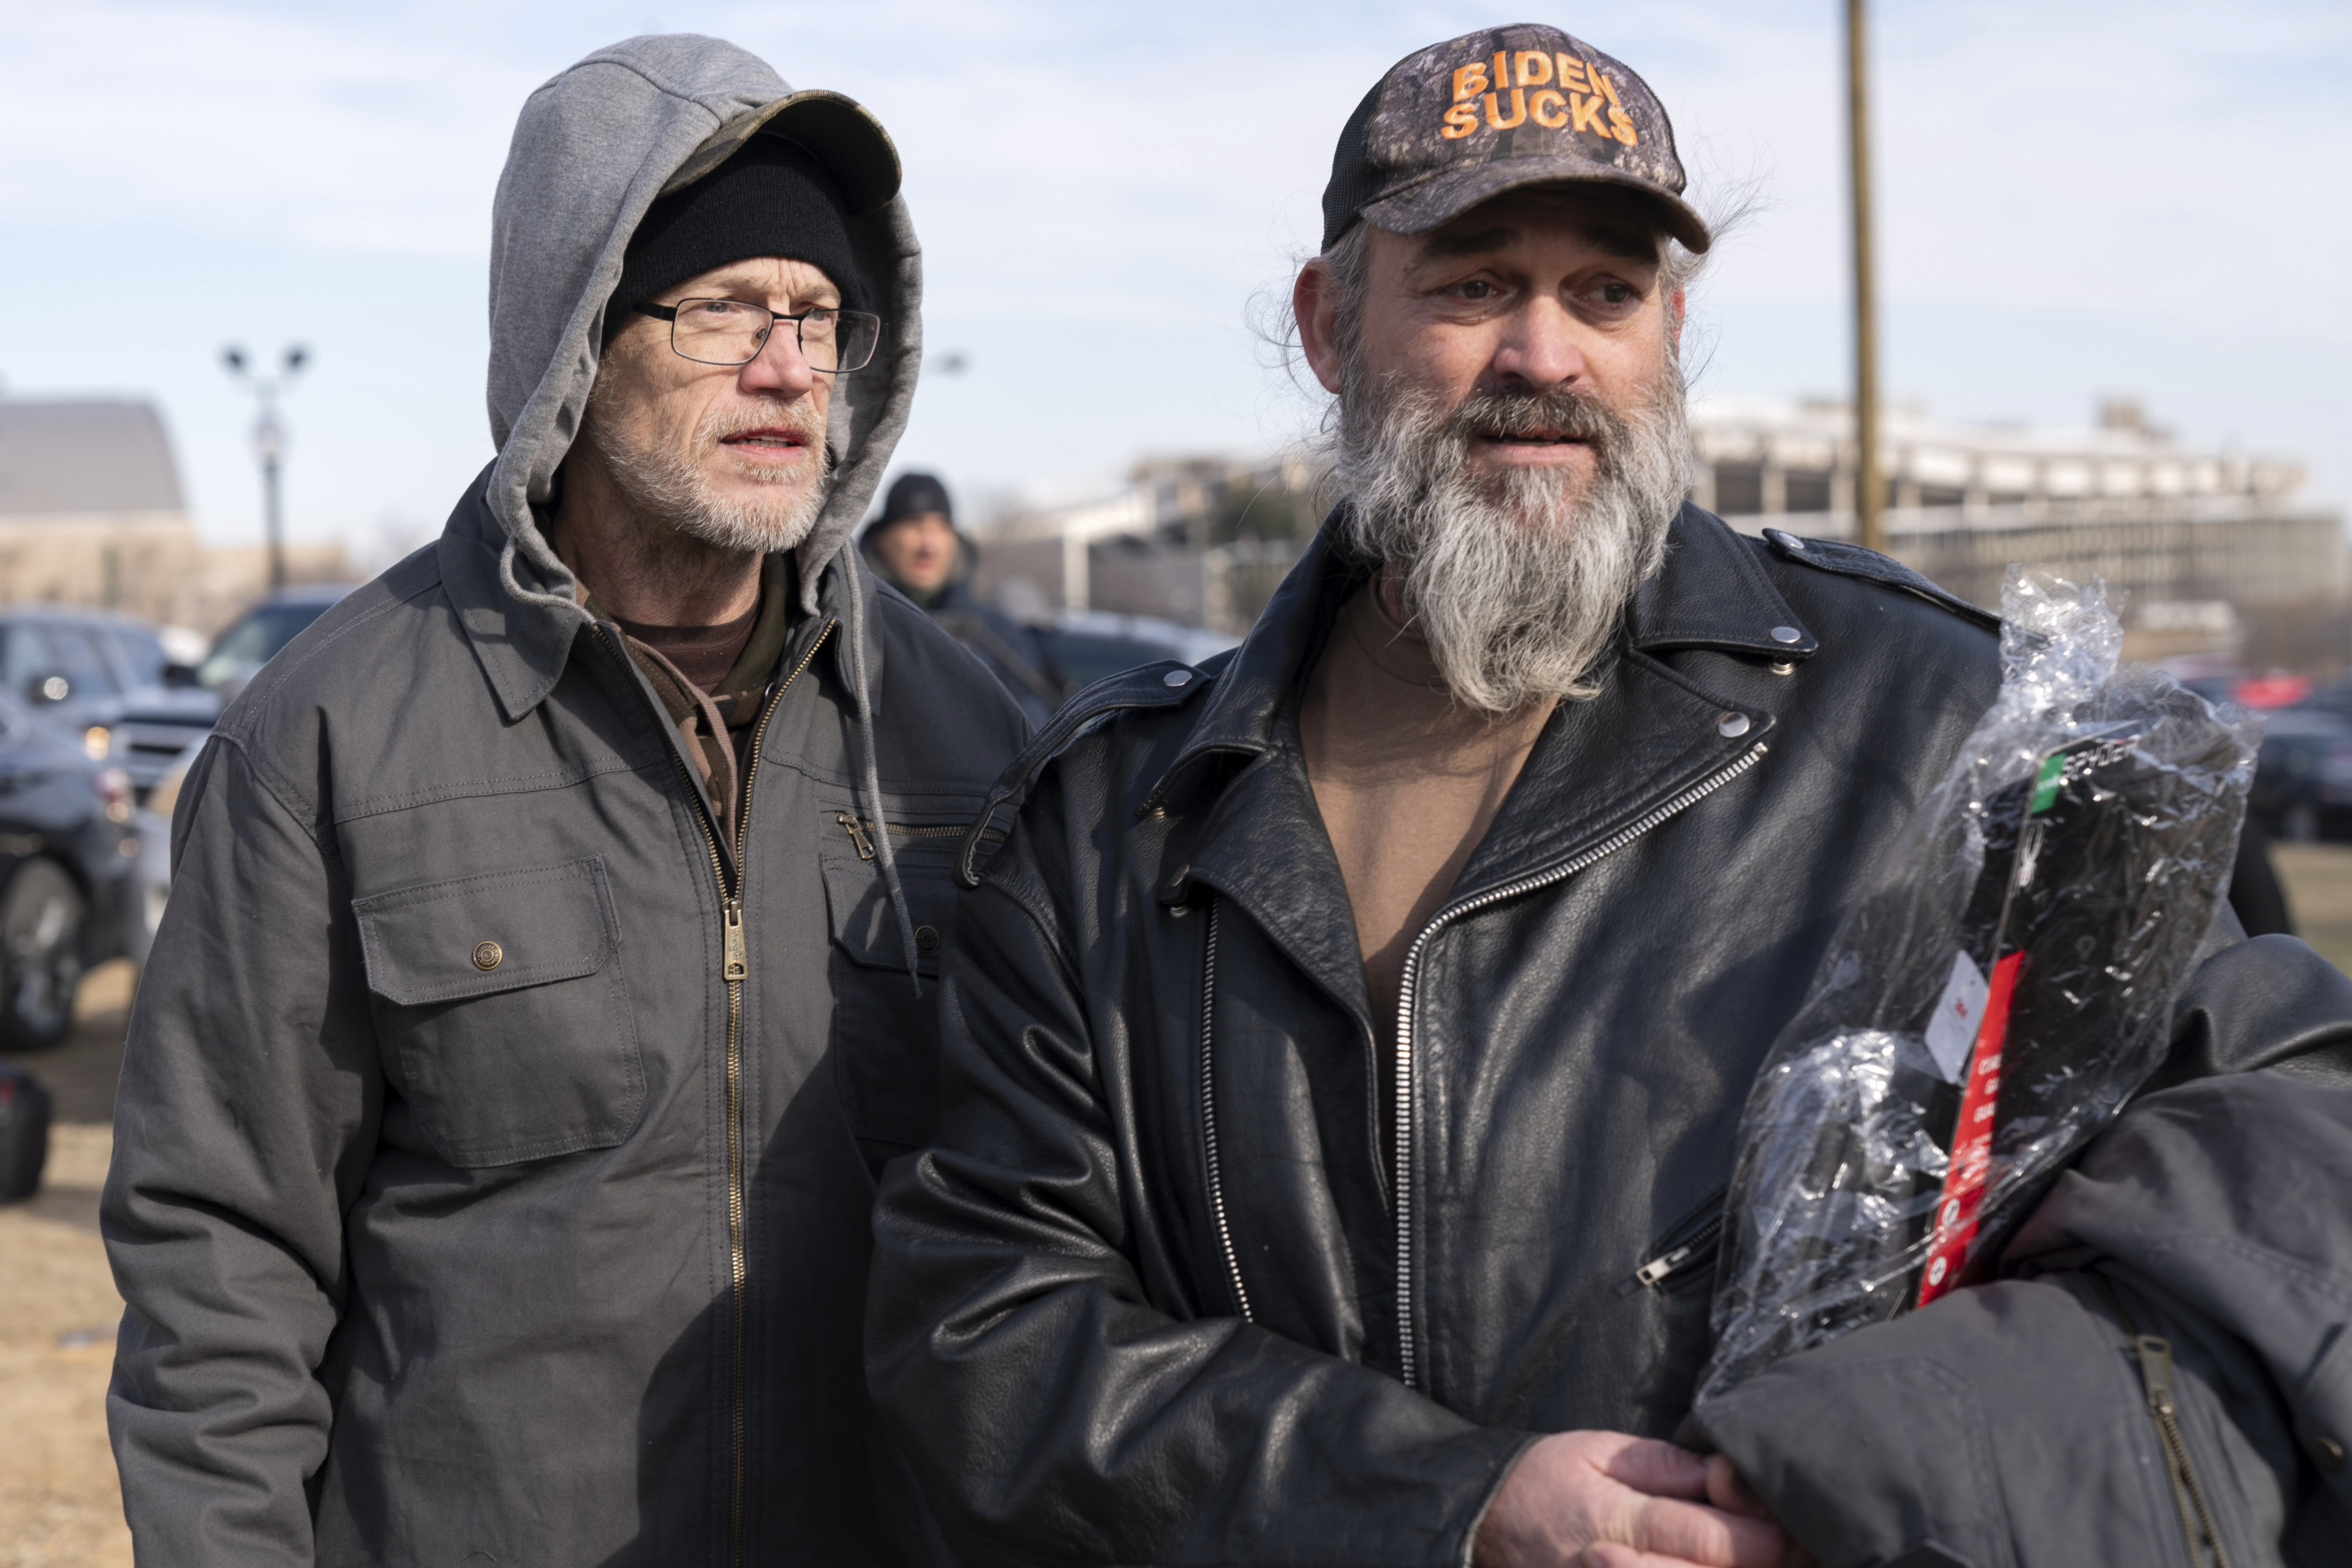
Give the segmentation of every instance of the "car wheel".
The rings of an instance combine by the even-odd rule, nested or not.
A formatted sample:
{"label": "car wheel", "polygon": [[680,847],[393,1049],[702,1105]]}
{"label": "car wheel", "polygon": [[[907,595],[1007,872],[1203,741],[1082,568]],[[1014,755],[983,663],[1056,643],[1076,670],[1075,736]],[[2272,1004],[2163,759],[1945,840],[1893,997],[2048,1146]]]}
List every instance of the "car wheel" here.
{"label": "car wheel", "polygon": [[71,1027],[74,995],[82,973],[81,953],[88,904],[71,877],[53,860],[35,858],[22,862],[0,893],[0,1043],[16,1051],[53,1047],[65,1038]]}

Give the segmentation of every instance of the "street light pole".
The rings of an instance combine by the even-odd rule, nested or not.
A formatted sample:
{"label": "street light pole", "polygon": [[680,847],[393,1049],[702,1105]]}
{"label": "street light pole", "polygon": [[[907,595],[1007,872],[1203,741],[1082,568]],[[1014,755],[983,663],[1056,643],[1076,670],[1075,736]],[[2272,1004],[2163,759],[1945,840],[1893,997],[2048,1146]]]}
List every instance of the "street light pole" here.
{"label": "street light pole", "polygon": [[252,437],[256,458],[261,468],[270,588],[274,591],[285,585],[281,470],[286,435],[277,409],[278,395],[299,374],[308,362],[308,351],[298,344],[284,350],[280,374],[270,378],[250,374],[245,352],[236,345],[223,349],[224,366],[256,397],[258,407]]}
{"label": "street light pole", "polygon": [[1879,407],[1867,100],[1866,0],[1846,0],[1846,25],[1854,327],[1854,401],[1857,455],[1855,501],[1858,542],[1874,551],[1885,549],[1883,512],[1884,487],[1879,451]]}

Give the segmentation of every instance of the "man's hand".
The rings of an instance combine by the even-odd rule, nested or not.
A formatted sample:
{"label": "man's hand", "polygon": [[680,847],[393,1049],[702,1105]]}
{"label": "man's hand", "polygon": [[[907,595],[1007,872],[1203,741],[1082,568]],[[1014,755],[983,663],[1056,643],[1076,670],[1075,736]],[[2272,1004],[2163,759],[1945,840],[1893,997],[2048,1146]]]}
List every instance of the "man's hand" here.
{"label": "man's hand", "polygon": [[1525,1452],[1497,1494],[1476,1535],[1475,1568],[1798,1568],[1808,1560],[1719,1456],[1710,1460],[1668,1443],[1609,1432],[1583,1431],[1544,1436]]}

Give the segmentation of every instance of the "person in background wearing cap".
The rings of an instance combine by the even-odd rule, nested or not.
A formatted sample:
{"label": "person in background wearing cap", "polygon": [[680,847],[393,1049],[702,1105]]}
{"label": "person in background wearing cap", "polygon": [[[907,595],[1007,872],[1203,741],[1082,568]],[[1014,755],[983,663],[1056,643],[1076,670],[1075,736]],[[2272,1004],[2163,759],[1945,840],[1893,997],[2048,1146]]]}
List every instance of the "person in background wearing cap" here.
{"label": "person in background wearing cap", "polygon": [[1694,505],[1678,350],[1687,285],[1712,236],[1691,206],[1664,108],[1618,60],[1553,27],[1472,33],[1402,60],[1346,122],[1325,200],[1325,241],[1293,292],[1305,357],[1338,403],[1328,452],[1344,499],[1238,650],[1200,668],[1153,666],[1089,689],[995,788],[961,862],[971,885],[944,981],[947,1113],[939,1142],[891,1173],[878,1211],[868,1376],[968,1563],[1704,1564],[2131,1565],[2191,1560],[2123,1327],[2086,1281],[2112,1271],[2141,1331],[2171,1338],[2200,1495],[2220,1510],[2232,1562],[2345,1562],[2352,1244],[2352,984],[2291,938],[2243,942],[2226,915],[2180,1016],[2174,1064],[2040,1211],[2033,1277],[1969,1289],[1784,1363],[1696,1413],[1717,1234],[1748,1088],[1868,870],[1994,697],[2000,669],[1993,620],[1884,557],[1833,542],[1744,538]]}
{"label": "person in background wearing cap", "polygon": [[907,1470],[871,1414],[858,1363],[875,1174],[936,1122],[936,957],[954,912],[948,843],[1027,732],[1018,709],[951,640],[861,568],[852,540],[904,424],[919,360],[919,261],[888,136],[848,98],[789,89],[762,61],[715,38],[647,36],[594,53],[535,91],[522,110],[493,211],[489,402],[498,457],[458,502],[442,538],[346,599],[278,657],[226,713],[178,802],[174,886],[130,1031],[102,1225],[126,1305],[108,1411],[141,1563],[928,1564],[950,1561]]}
{"label": "person in background wearing cap", "polygon": [[1034,723],[1043,724],[1067,694],[1042,637],[977,595],[970,586],[978,563],[978,547],[956,528],[945,486],[931,474],[903,473],[887,490],[882,512],[862,533],[859,544],[872,570],[932,617],[986,665]]}

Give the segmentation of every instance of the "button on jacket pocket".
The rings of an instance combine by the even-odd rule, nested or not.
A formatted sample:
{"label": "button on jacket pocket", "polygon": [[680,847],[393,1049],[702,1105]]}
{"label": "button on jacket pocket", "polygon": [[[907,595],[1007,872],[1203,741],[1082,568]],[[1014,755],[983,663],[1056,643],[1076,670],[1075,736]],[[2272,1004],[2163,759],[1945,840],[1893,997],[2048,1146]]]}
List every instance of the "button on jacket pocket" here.
{"label": "button on jacket pocket", "polygon": [[616,1144],[634,1128],[644,1104],[644,1079],[630,1004],[616,959],[620,929],[603,860],[593,857],[547,868],[490,873],[373,895],[353,903],[380,1036],[397,1058],[418,1125],[444,1158],[461,1168],[498,1165]]}

